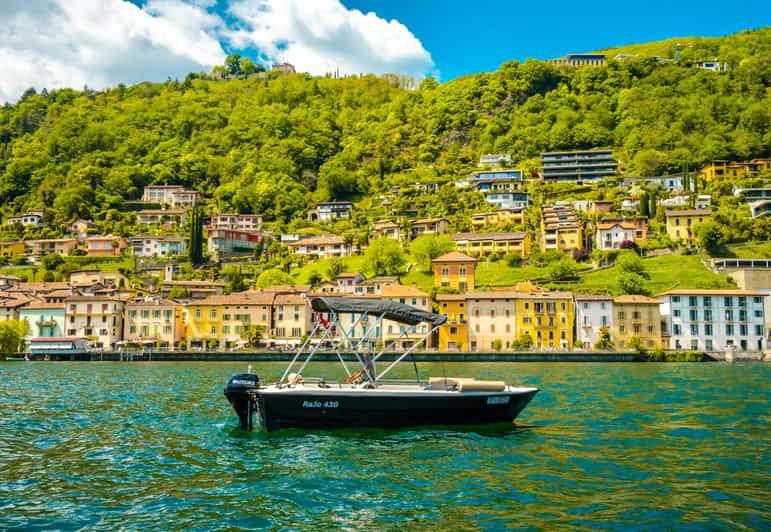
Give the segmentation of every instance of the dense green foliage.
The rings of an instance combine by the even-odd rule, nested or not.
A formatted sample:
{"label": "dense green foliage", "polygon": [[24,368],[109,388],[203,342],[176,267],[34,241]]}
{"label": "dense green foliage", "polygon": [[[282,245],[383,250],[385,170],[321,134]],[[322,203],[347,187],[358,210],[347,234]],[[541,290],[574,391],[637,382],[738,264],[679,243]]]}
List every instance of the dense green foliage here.
{"label": "dense green foliage", "polygon": [[[253,74],[249,61],[231,56],[218,81],[190,75],[182,82],[122,86],[101,92],[66,90],[27,94],[16,104],[0,108],[0,204],[5,215],[28,208],[45,208],[47,219],[59,225],[80,217],[92,217],[107,232],[130,234],[130,218],[123,201],[138,199],[145,184],[178,183],[200,190],[213,208],[262,213],[268,221],[291,222],[313,201],[344,197],[365,200],[392,187],[432,181],[448,182],[466,174],[482,152],[508,152],[528,173],[536,168],[540,151],[611,146],[627,171],[648,174],[675,171],[713,159],[743,159],[769,155],[771,29],[764,28],[684,48],[689,60],[720,58],[730,62],[730,71],[720,74],[642,58],[609,62],[608,67],[573,69],[536,61],[504,63],[498,71],[470,76],[441,84],[428,77],[416,91],[401,88],[396,77],[315,78],[305,75]],[[452,218],[461,206],[443,197],[458,193],[446,186],[445,194],[427,195],[432,213]]]}

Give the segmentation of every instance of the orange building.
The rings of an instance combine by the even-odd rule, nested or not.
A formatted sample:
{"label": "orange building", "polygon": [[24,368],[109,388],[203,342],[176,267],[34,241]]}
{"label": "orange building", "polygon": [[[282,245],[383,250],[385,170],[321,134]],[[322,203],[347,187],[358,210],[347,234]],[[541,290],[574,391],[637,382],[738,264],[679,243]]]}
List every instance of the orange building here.
{"label": "orange building", "polygon": [[474,290],[475,269],[476,259],[459,252],[453,251],[436,258],[432,262],[434,277],[434,286],[438,288],[448,288],[457,290],[462,293]]}

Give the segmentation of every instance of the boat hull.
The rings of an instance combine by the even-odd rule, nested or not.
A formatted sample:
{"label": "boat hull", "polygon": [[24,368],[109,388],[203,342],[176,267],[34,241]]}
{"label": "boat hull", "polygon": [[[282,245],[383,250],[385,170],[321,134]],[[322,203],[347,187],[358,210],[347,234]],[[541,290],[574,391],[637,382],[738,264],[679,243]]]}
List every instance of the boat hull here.
{"label": "boat hull", "polygon": [[426,425],[473,425],[512,422],[531,400],[538,390],[533,388],[514,391],[465,393],[458,392],[436,393],[420,393],[347,392],[328,390],[257,391],[257,408],[262,426],[268,430],[287,428],[304,428],[319,429],[357,427],[408,427]]}

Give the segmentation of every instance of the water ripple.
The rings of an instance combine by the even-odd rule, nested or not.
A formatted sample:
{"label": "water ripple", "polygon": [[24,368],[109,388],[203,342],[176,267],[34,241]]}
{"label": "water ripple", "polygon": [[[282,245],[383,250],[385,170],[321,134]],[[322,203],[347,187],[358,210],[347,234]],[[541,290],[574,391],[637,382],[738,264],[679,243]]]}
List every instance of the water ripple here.
{"label": "water ripple", "polygon": [[[241,432],[220,389],[230,373],[244,369],[237,364],[155,363],[117,364],[5,363],[0,368],[0,529],[87,529],[140,528],[245,529],[368,528],[538,529],[543,528],[598,529],[770,529],[771,515],[767,505],[771,451],[768,437],[770,368],[766,365],[590,364],[556,364],[420,365],[423,374],[469,374],[539,386],[543,390],[523,413],[519,426],[396,430],[284,431],[269,434]],[[283,366],[266,363],[255,368],[260,374],[274,378]],[[317,364],[313,369],[329,379],[337,373],[333,365]]]}

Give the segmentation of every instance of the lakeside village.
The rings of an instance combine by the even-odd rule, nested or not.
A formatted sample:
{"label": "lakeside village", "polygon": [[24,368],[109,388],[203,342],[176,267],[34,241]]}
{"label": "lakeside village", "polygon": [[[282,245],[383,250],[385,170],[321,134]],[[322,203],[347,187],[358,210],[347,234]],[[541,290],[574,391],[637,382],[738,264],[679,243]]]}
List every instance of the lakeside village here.
{"label": "lakeside village", "polygon": [[[505,155],[481,155],[479,167],[460,182],[417,183],[379,195],[377,209],[361,213],[351,200],[316,204],[307,213],[304,231],[275,233],[258,214],[210,213],[199,192],[172,185],[148,185],[135,207],[136,226],[145,230],[133,236],[100,235],[98,222],[73,220],[67,236],[0,241],[0,253],[6,272],[0,271],[0,319],[10,331],[16,323],[20,350],[62,349],[62,342],[106,350],[148,348],[172,351],[293,348],[306,339],[315,319],[308,303],[315,294],[387,299],[444,314],[449,318],[421,349],[444,352],[489,352],[529,350],[692,350],[702,352],[764,352],[771,326],[771,259],[761,257],[705,258],[708,248],[721,246],[713,217],[717,204],[726,203],[750,222],[771,213],[771,159],[708,163],[697,176],[623,177],[609,149],[542,154],[542,168],[528,177]],[[370,335],[378,345],[406,349],[426,333],[426,324],[410,327],[386,321]],[[28,236],[51,230],[46,213],[32,211],[7,218],[4,228]],[[430,198],[449,196],[455,202],[481,206],[464,220],[431,215]],[[664,287],[646,271],[646,261],[667,258],[670,270],[686,270],[695,263],[698,271],[679,271],[690,283],[677,280]],[[357,342],[368,328],[351,315],[345,341]],[[366,228],[364,238],[333,232],[336,227]],[[767,246],[768,231],[749,248]],[[196,244],[203,257],[193,260]],[[650,283],[662,289],[650,294]]]}

